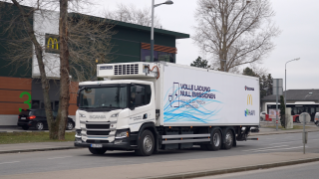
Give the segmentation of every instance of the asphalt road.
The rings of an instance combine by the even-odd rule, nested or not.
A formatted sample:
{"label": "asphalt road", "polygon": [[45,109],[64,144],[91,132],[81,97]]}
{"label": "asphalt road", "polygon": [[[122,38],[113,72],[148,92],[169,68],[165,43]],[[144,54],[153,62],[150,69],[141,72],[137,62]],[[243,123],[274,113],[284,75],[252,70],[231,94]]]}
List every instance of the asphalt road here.
{"label": "asphalt road", "polygon": [[[267,135],[259,136],[259,141],[252,141],[238,142],[236,147],[230,150],[210,151],[204,151],[196,148],[189,150],[166,151],[147,157],[135,156],[134,152],[130,151],[109,151],[102,156],[97,156],[91,155],[87,149],[62,150],[60,151],[31,152],[23,153],[0,154],[0,175],[7,175],[28,173],[52,171],[87,168],[91,168],[105,166],[116,166],[132,164],[150,163],[154,162],[169,161],[219,157],[237,155],[245,155],[257,153],[280,152],[302,152],[302,137],[301,133],[289,133],[291,134]],[[319,153],[319,132],[310,132],[309,135],[307,147],[307,152]]]}
{"label": "asphalt road", "polygon": [[314,163],[309,163],[282,167],[267,169],[263,169],[251,171],[241,172],[228,174],[212,176],[196,178],[197,179],[235,179],[233,178],[240,179],[318,179],[318,168],[319,162],[312,162]]}

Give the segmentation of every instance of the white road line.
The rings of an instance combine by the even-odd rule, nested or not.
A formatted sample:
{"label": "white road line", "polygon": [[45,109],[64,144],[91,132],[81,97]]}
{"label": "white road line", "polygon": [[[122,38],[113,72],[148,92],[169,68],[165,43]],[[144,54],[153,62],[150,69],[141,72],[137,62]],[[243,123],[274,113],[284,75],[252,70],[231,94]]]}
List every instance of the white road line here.
{"label": "white road line", "polygon": [[304,146],[299,146],[297,147],[283,148],[270,149],[260,150],[255,150],[250,152],[260,152],[265,151],[278,150],[288,150],[298,148],[300,148]]}
{"label": "white road line", "polygon": [[[300,139],[293,141],[281,142],[269,144],[270,145],[274,145],[278,144],[287,143],[295,142],[302,141],[302,139],[298,140]],[[319,139],[308,139],[308,141],[313,140],[319,140]]]}
{"label": "white road line", "polygon": [[48,158],[49,159],[55,159],[68,158],[73,156],[60,156],[62,157],[58,157]]}
{"label": "white road line", "polygon": [[0,164],[4,164],[17,163],[21,161],[13,161],[11,162],[6,162],[0,163]]}
{"label": "white road line", "polygon": [[267,149],[281,147],[285,147],[289,145],[281,145],[279,146],[267,147],[263,148],[251,149],[247,150],[243,150],[241,151],[246,151],[259,150]]}

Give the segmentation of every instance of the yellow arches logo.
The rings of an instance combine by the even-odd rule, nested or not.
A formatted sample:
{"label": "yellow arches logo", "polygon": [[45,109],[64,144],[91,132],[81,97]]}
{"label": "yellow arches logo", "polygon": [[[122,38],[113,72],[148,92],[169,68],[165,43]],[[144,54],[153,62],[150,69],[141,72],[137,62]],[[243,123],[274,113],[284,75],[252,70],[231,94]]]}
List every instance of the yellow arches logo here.
{"label": "yellow arches logo", "polygon": [[[47,42],[47,47],[49,50],[50,46],[51,43],[51,49],[54,49],[58,50],[59,49],[58,40],[56,38],[52,38],[50,37]],[[55,47],[56,45],[56,49]]]}
{"label": "yellow arches logo", "polygon": [[49,34],[45,34],[45,52],[48,53],[52,53],[59,54],[59,35]]}
{"label": "yellow arches logo", "polygon": [[247,95],[247,105],[253,105],[253,99],[251,94]]}

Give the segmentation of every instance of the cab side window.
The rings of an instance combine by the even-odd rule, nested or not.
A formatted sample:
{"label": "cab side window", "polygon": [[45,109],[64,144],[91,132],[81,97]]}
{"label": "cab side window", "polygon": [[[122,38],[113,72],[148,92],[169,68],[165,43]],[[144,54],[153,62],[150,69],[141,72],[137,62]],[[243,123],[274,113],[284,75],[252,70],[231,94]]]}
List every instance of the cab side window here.
{"label": "cab side window", "polygon": [[148,104],[150,103],[151,95],[151,89],[149,85],[134,85],[133,87],[132,85],[131,93],[135,93],[132,95],[135,99],[135,107],[143,106]]}

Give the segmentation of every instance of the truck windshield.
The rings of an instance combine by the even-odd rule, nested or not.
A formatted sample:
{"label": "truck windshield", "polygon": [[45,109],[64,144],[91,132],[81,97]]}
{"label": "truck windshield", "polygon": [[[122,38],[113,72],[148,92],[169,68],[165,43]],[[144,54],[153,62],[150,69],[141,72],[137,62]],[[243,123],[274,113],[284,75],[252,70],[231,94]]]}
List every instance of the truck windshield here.
{"label": "truck windshield", "polygon": [[80,109],[95,110],[105,110],[122,109],[127,107],[128,105],[128,94],[127,87],[126,85],[124,86],[114,86],[92,87],[85,87],[82,91],[81,89],[78,103]]}

